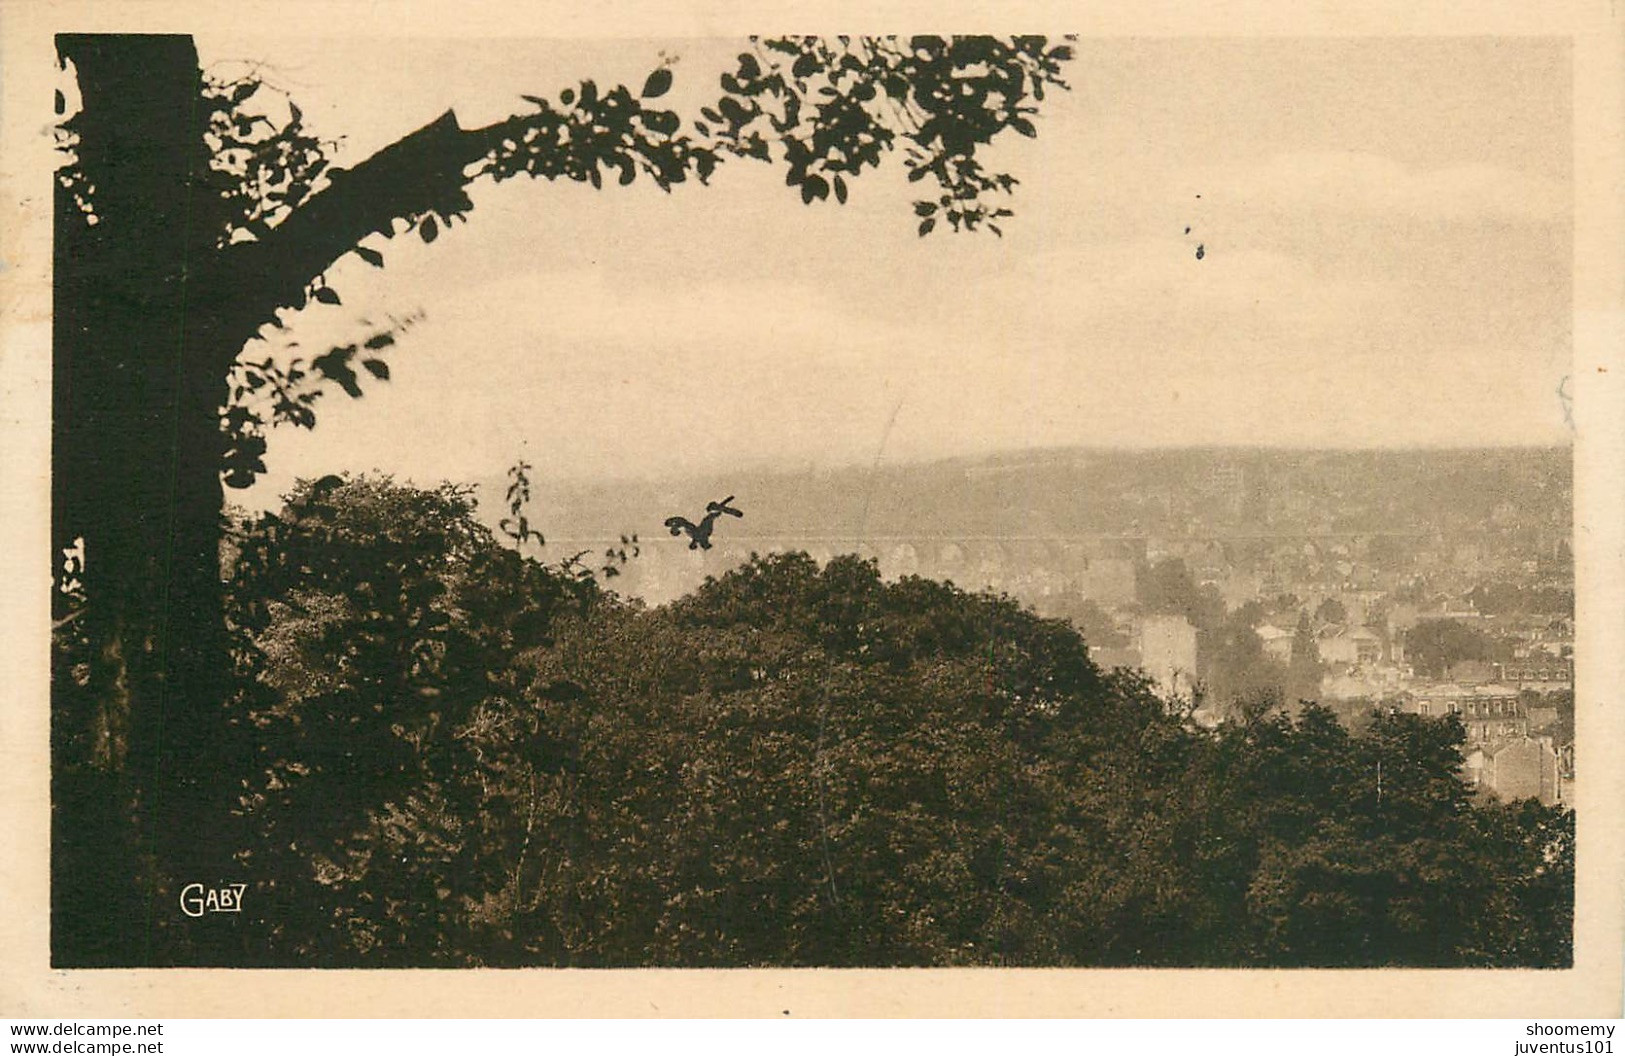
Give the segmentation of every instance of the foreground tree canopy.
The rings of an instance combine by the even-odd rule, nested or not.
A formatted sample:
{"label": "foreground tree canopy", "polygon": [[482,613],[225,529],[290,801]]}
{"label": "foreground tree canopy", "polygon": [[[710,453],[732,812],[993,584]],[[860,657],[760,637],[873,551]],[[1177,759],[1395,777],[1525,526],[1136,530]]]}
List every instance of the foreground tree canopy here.
{"label": "foreground tree canopy", "polygon": [[1356,736],[1318,707],[1202,732],[1165,706],[1140,679],[1098,671],[1074,630],[999,599],[916,578],[883,583],[873,563],[840,557],[821,567],[801,553],[758,558],[668,606],[648,610],[516,555],[475,521],[467,494],[357,478],[321,490],[302,485],[281,514],[244,526],[234,546],[231,622],[244,631],[242,711],[258,733],[258,756],[233,778],[243,794],[239,839],[258,898],[246,909],[247,963],[346,965],[1557,965],[1569,962],[1573,816],[1535,803],[1474,805],[1457,774],[1462,728],[1453,720],[1382,714]]}
{"label": "foreground tree canopy", "polygon": [[[717,103],[689,116],[662,107],[674,73],[662,65],[635,89],[588,80],[517,100],[514,115],[483,128],[464,128],[450,111],[349,169],[334,167],[297,105],[251,79],[222,83],[203,76],[191,37],[68,34],[57,37],[58,58],[72,72],[80,108],[58,93],[64,159],[55,199],[53,541],[60,588],[54,617],[82,649],[73,690],[57,694],[56,950],[74,963],[138,964],[155,955],[146,926],[179,877],[223,871],[212,850],[221,803],[208,775],[252,751],[253,736],[232,726],[219,567],[223,486],[246,487],[264,468],[267,429],[281,422],[309,428],[324,389],[360,395],[364,379],[388,379],[387,351],[411,318],[393,320],[351,343],[287,365],[253,352],[256,339],[308,304],[342,304],[325,272],[349,253],[384,268],[387,256],[364,240],[413,233],[430,243],[470,213],[469,183],[525,176],[592,184],[705,182],[729,158],[778,164],[801,202],[846,201],[858,176],[896,157],[922,192],[906,224],[998,232],[1014,177],[985,168],[978,150],[1009,129],[1029,137],[1045,90],[1058,88],[1070,48],[1038,37],[782,38],[745,41],[732,70],[719,71]],[[104,876],[141,878],[127,889],[109,890]]]}

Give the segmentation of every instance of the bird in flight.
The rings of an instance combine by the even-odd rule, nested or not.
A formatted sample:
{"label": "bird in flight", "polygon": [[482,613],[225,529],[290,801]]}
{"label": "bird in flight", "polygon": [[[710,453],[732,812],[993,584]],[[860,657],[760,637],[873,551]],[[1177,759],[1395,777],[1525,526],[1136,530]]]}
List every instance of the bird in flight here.
{"label": "bird in flight", "polygon": [[710,541],[716,520],[720,515],[725,514],[738,518],[745,516],[742,511],[730,505],[736,496],[731,495],[718,502],[707,503],[705,516],[696,524],[681,516],[668,517],[664,523],[674,537],[687,533],[690,538],[689,549],[711,549],[712,545]]}

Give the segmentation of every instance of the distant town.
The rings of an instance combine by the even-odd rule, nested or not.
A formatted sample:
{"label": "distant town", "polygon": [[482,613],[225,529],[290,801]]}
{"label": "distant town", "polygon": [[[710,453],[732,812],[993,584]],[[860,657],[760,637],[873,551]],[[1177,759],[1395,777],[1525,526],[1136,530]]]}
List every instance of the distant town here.
{"label": "distant town", "polygon": [[[549,556],[597,551],[636,531],[639,545],[614,588],[657,604],[758,553],[799,549],[822,561],[842,552],[873,558],[887,577],[919,575],[1008,594],[1044,615],[1072,621],[1101,666],[1139,669],[1198,723],[1215,725],[1314,699],[1356,725],[1377,709],[1459,717],[1466,731],[1464,778],[1490,796],[1570,803],[1574,793],[1574,600],[1571,457],[1567,449],[1349,451],[1195,450],[1137,452],[1074,450],[916,464],[537,489],[536,521],[547,524]],[[694,551],[659,527],[665,517],[734,494],[746,517],[719,527],[711,550]],[[482,510],[496,510],[499,485],[482,486]]]}

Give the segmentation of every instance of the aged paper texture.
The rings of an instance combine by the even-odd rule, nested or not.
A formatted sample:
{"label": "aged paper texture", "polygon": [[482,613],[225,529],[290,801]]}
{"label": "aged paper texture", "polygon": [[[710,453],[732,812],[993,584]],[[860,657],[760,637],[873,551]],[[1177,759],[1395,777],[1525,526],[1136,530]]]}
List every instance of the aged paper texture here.
{"label": "aged paper texture", "polygon": [[[1625,791],[1618,687],[1625,684],[1625,74],[1621,15],[1610,3],[1099,5],[614,4],[606,16],[585,5],[14,1],[1,9],[0,464],[4,701],[0,714],[0,1015],[103,1017],[894,1017],[1618,1017],[1625,955]],[[1216,684],[1214,661],[1195,659],[1199,619],[1145,613],[1148,569],[1176,558],[1233,611],[1286,597],[1297,581],[1239,565],[1239,549],[1281,549],[1281,568],[1320,561],[1345,583],[1316,608],[1320,688],[1362,678],[1424,717],[1444,714],[1411,656],[1400,679],[1393,583],[1359,582],[1360,555],[1382,531],[1338,523],[1338,509],[1290,513],[1315,529],[1236,528],[1275,499],[1253,481],[1330,465],[1326,497],[1406,479],[1413,494],[1486,511],[1429,575],[1509,563],[1536,576],[1561,552],[1574,610],[1543,653],[1480,657],[1447,672],[1458,683],[1566,680],[1573,714],[1567,740],[1530,736],[1536,698],[1469,688],[1474,781],[1493,782],[1511,732],[1552,771],[1524,793],[1573,808],[1576,836],[1572,967],[1180,967],[1248,961],[1111,954],[1108,968],[1002,967],[936,946],[939,921],[896,931],[896,952],[840,962],[966,967],[794,967],[836,959],[834,938],[774,967],[721,967],[674,923],[668,948],[546,960],[608,967],[455,967],[436,950],[366,965],[393,915],[336,956],[207,958],[258,970],[97,966],[52,943],[52,917],[93,937],[120,930],[59,909],[67,889],[96,890],[95,855],[51,859],[51,819],[101,817],[52,785],[51,626],[64,627],[61,540],[52,531],[53,212],[63,87],[58,34],[185,34],[207,77],[261,79],[298,105],[280,112],[345,169],[455,111],[442,133],[499,129],[471,160],[502,155],[506,118],[587,78],[633,86],[694,120],[753,33],[983,34],[1015,30],[1075,35],[1061,88],[983,157],[1017,177],[1008,218],[888,168],[845,182],[797,171],[727,160],[713,186],[654,187],[689,159],[658,145],[621,170],[542,173],[414,204],[397,238],[371,241],[315,281],[286,338],[335,349],[306,371],[329,384],[310,430],[287,408],[239,418],[222,469],[245,519],[276,509],[299,478],[342,490],[350,473],[479,485],[482,523],[525,548],[533,543],[504,471],[523,458],[558,520],[537,519],[537,554],[661,606],[759,549],[873,557],[888,578],[914,573],[1002,591],[1080,626],[1100,613],[1045,600],[1077,589],[1135,612],[1098,626],[1173,696]],[[1044,490],[1118,465],[1119,450],[1197,482],[1200,508],[1180,514],[1182,484],[1142,488],[1132,520],[1069,528]],[[804,807],[824,834],[808,844],[811,904],[843,909],[820,762]],[[536,855],[523,825],[511,883],[465,914],[482,928],[521,898]],[[260,892],[219,881],[179,897],[184,917],[236,910]],[[640,540],[600,514],[606,493],[638,508]],[[108,473],[108,494],[145,494],[94,450],[81,471]],[[1484,503],[1467,492],[1498,473],[1534,484]],[[104,418],[147,392],[135,381],[90,401]],[[287,362],[232,375],[248,390],[288,378]],[[1001,963],[1074,964],[1038,941]],[[954,485],[927,498],[917,466],[950,466]],[[233,222],[266,241],[281,216],[249,213]],[[1236,702],[1192,714],[1206,729],[1237,721]],[[121,735],[112,721],[90,749],[117,761]],[[316,866],[335,890],[361,855]],[[96,656],[133,680],[141,662],[106,648]],[[384,842],[405,799],[368,814]],[[1360,601],[1389,621],[1374,633],[1345,609]],[[1256,616],[1265,650],[1294,636]],[[1176,451],[1227,452],[1169,470]],[[1159,551],[1158,533],[1208,541]],[[1539,508],[1547,494],[1572,495],[1572,510]],[[1088,550],[1072,580],[1052,568]],[[806,734],[824,750],[826,714]]]}

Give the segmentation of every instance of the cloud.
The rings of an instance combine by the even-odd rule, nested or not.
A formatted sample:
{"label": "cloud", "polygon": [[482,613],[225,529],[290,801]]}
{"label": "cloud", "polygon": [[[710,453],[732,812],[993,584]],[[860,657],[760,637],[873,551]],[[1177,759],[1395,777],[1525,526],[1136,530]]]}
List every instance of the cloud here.
{"label": "cloud", "polygon": [[1572,192],[1566,183],[1498,166],[1478,164],[1419,169],[1380,155],[1346,152],[1299,152],[1278,154],[1261,162],[1218,166],[1192,173],[1190,185],[1199,188],[1205,205],[1215,210],[1227,206],[1398,217],[1431,222],[1486,220],[1509,222],[1552,222],[1569,216]]}

